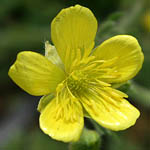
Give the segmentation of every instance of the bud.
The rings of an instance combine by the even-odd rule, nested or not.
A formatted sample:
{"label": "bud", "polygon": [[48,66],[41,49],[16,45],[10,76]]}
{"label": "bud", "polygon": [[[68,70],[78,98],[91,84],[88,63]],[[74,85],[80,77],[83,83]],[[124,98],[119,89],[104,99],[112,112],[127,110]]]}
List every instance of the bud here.
{"label": "bud", "polygon": [[101,142],[100,136],[99,135],[96,131],[87,129],[84,128],[84,129],[80,138],[79,141],[71,143],[70,142],[69,149],[70,150],[99,150]]}

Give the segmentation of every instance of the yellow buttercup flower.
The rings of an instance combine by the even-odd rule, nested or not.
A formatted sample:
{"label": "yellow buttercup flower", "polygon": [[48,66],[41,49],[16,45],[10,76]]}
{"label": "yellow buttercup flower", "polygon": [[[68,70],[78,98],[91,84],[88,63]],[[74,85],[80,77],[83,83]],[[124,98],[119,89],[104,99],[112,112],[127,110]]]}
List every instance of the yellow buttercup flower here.
{"label": "yellow buttercup flower", "polygon": [[139,111],[126,100],[128,96],[124,93],[113,88],[113,85],[123,83],[132,78],[138,73],[141,68],[144,59],[143,54],[137,40],[133,37],[128,35],[119,35],[111,38],[105,41],[100,45],[94,49],[94,41],[97,30],[97,21],[92,12],[87,8],[77,5],[76,6],[63,9],[54,19],[51,24],[51,36],[54,46],[53,46],[46,42],[46,52],[45,57],[40,54],[34,52],[28,51],[21,52],[18,54],[16,62],[12,65],[9,71],[9,75],[16,84],[31,95],[39,96],[44,95],[41,99],[38,108],[41,113],[40,118],[40,126],[42,130],[52,138],[66,142],[78,140],[82,131],[84,124],[84,115],[92,118],[102,126],[109,129],[117,131],[126,129],[135,124],[136,121],[140,114]]}

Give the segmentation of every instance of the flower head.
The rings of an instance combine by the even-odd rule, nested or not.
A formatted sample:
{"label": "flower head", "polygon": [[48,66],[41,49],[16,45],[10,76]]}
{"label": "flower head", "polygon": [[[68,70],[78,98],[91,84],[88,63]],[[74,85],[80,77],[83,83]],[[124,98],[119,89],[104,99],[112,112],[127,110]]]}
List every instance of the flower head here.
{"label": "flower head", "polygon": [[97,29],[97,22],[92,12],[87,8],[77,5],[76,6],[63,9],[52,22],[51,27],[51,36],[54,46],[53,46],[46,42],[46,52],[45,57],[40,54],[34,52],[28,51],[21,52],[18,54],[16,62],[12,65],[9,71],[9,75],[15,83],[31,95],[39,96],[44,95],[41,99],[38,108],[41,113],[40,118],[40,126],[43,131],[55,139],[67,142],[70,141],[76,141],[80,136],[84,123],[83,117],[87,116],[92,118],[102,126],[109,129],[117,131],[119,130],[123,130],[135,124],[135,122],[139,116],[139,111],[126,100],[128,96],[124,93],[113,88],[115,84],[123,83],[132,78],[138,73],[141,68],[143,61],[143,54],[137,40],[133,37],[128,35],[119,35],[111,38],[105,41],[100,45],[94,49],[94,41]]}

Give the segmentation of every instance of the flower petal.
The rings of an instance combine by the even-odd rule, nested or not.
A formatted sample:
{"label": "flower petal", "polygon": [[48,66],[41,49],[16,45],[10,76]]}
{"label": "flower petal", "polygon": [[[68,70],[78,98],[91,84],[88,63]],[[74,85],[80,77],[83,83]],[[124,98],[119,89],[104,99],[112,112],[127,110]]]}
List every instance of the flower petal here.
{"label": "flower petal", "polygon": [[62,101],[58,103],[56,99],[53,99],[46,107],[42,112],[40,116],[40,126],[44,133],[48,134],[50,136],[54,139],[59,140],[65,142],[76,141],[79,139],[83,126],[83,114],[81,104],[77,101],[73,101],[73,102],[69,99],[65,99],[65,101]]}
{"label": "flower petal", "polygon": [[107,88],[102,90],[99,89],[91,91],[92,93],[81,98],[81,101],[85,109],[94,120],[104,127],[109,129],[117,131],[119,130],[123,130],[130,127],[130,126],[134,125],[136,121],[140,114],[139,111],[126,100],[122,97],[125,96],[125,97],[127,96],[123,93],[117,90],[107,87]]}
{"label": "flower petal", "polygon": [[60,56],[66,67],[66,68],[70,68],[69,67],[73,61],[74,60],[79,57],[79,58],[84,55],[82,54],[89,55],[94,45],[94,41],[97,29],[97,23],[96,19],[93,14],[88,8],[80,6],[81,5],[75,5],[77,6],[67,8],[62,10],[54,19],[52,22],[51,27],[51,34],[52,40]]}
{"label": "flower petal", "polygon": [[9,75],[14,82],[24,90],[29,93],[29,94],[38,96],[39,95],[45,95],[55,91],[56,88],[58,83],[60,83],[65,77],[65,75],[63,71],[55,65],[50,62],[50,61],[40,54],[34,52],[28,51],[23,51],[25,52],[21,52],[18,54],[16,62],[12,65],[9,71]]}
{"label": "flower petal", "polygon": [[51,45],[47,40],[45,43],[45,57],[49,60],[54,64],[60,67],[60,68],[64,69],[64,67],[62,62],[59,56],[55,47],[56,46]]}
{"label": "flower petal", "polygon": [[105,41],[99,46],[97,47],[93,53],[94,56],[101,60],[107,60],[114,59],[115,63],[113,64],[115,68],[114,73],[118,75],[115,79],[113,79],[110,81],[108,82],[115,83],[124,82],[131,79],[132,78],[136,75],[141,68],[143,63],[144,58],[140,45],[139,45],[137,40],[133,37],[128,35],[120,35],[113,37]]}

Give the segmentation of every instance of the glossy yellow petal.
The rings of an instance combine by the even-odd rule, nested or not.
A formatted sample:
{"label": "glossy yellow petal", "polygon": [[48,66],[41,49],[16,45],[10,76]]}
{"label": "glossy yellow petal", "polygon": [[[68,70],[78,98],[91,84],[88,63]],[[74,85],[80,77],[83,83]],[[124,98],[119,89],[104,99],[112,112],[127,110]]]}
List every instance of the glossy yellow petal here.
{"label": "glossy yellow petal", "polygon": [[107,87],[103,89],[94,89],[89,93],[81,98],[81,101],[85,109],[89,114],[91,117],[92,118],[102,126],[109,129],[116,131],[123,130],[130,127],[130,126],[134,125],[136,121],[140,114],[139,111],[126,100],[122,97],[128,97],[123,93],[121,92],[116,90],[109,87]]}
{"label": "glossy yellow petal", "polygon": [[64,142],[77,141],[80,137],[81,132],[83,127],[83,114],[81,104],[77,101],[71,101],[71,100],[66,98],[65,101],[61,101],[58,103],[59,102],[55,99],[52,100],[46,107],[42,112],[40,116],[40,126],[44,133],[48,134],[50,136],[54,139],[59,140]]}
{"label": "glossy yellow petal", "polygon": [[67,70],[75,58],[76,59],[80,59],[80,57],[84,55],[82,54],[89,55],[94,45],[94,41],[97,29],[97,23],[96,19],[93,14],[88,8],[80,6],[81,5],[78,5],[64,9],[56,16],[52,22],[51,27],[51,37],[54,44],[60,56],[66,67]]}
{"label": "glossy yellow petal", "polygon": [[25,52],[21,52],[18,54],[16,62],[12,65],[9,71],[9,75],[14,82],[24,90],[29,93],[29,94],[38,96],[39,95],[43,95],[48,94],[55,91],[57,84],[64,80],[65,76],[64,72],[59,68],[55,65],[50,62],[50,61],[40,54],[34,52],[28,51],[23,51]]}
{"label": "glossy yellow petal", "polygon": [[114,69],[113,70],[110,75],[115,76],[117,77],[115,78],[114,78],[108,81],[108,82],[115,83],[124,82],[131,79],[132,78],[138,73],[141,68],[144,59],[143,54],[141,50],[141,48],[138,42],[134,37],[127,35],[119,35],[114,37],[113,37],[105,41],[99,46],[96,48],[93,54],[93,55],[97,57],[97,59],[104,60],[112,60],[113,63],[111,64]]}

